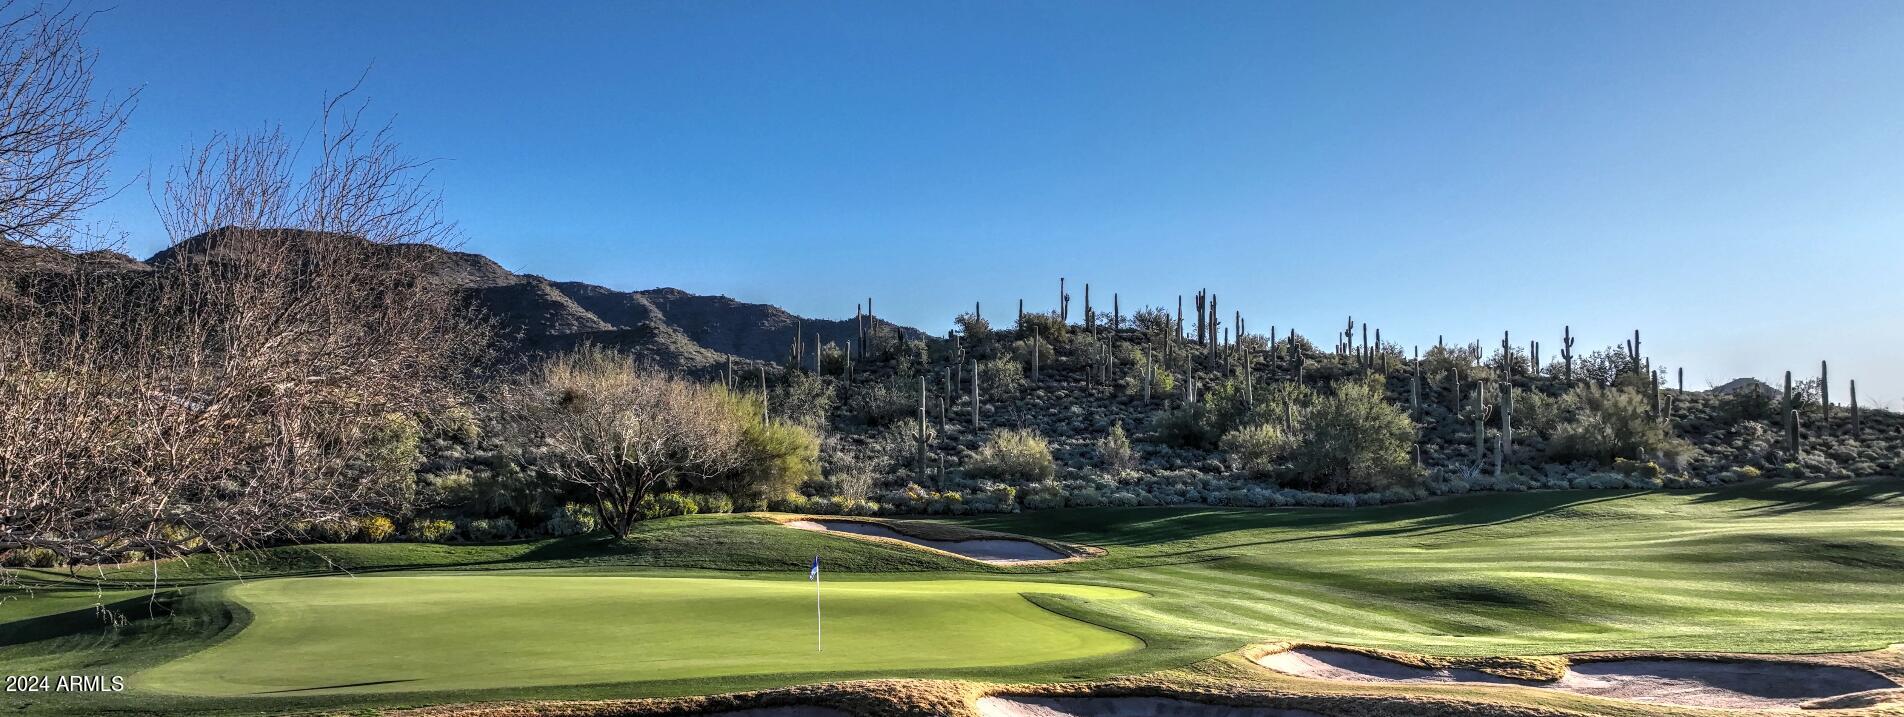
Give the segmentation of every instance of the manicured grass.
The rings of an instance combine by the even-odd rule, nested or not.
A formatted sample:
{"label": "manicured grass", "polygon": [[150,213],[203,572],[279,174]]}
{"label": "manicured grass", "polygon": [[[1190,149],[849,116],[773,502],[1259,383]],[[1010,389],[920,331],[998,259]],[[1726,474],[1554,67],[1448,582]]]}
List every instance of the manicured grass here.
{"label": "manicured grass", "polygon": [[252,582],[228,593],[254,614],[253,624],[228,641],[138,675],[136,685],[173,694],[228,695],[328,690],[389,692],[533,686],[640,680],[675,680],[730,675],[996,667],[1106,655],[1140,648],[1142,643],[1129,635],[1051,614],[1020,597],[1020,592],[1050,593],[1102,600],[1134,599],[1139,593],[1109,588],[1015,581],[822,581],[826,649],[816,650],[814,587],[803,579],[759,580],[512,575],[399,575],[359,578],[297,578]]}
{"label": "manicured grass", "polygon": [[[1550,492],[1478,495],[1398,506],[1357,510],[1180,508],[1071,510],[933,520],[1104,547],[1104,557],[1045,567],[997,568],[883,544],[780,527],[749,516],[701,516],[652,522],[627,543],[585,539],[484,546],[322,546],[239,556],[250,581],[227,581],[209,560],[162,564],[162,580],[179,586],[171,612],[102,631],[85,592],[60,593],[69,612],[0,602],[0,673],[50,670],[133,673],[136,693],[112,699],[56,698],[39,706],[77,712],[152,706],[175,713],[537,697],[601,697],[726,691],[849,677],[936,676],[1011,681],[1093,678],[1186,665],[1254,642],[1297,638],[1449,655],[1536,654],[1619,649],[1808,652],[1874,649],[1904,638],[1904,480],[1756,485],[1701,492]],[[827,556],[829,643],[824,657],[811,654],[811,586],[799,578],[814,552]],[[236,698],[184,697],[328,686],[329,690]],[[151,580],[149,565],[107,576],[135,584]],[[335,572],[335,565],[360,577],[258,579]],[[1136,590],[1140,597],[1067,585]]]}

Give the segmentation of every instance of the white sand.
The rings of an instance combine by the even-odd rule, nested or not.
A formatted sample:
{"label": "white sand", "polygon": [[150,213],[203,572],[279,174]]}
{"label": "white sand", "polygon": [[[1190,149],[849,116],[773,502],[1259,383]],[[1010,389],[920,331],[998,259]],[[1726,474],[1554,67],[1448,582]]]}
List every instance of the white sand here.
{"label": "white sand", "polygon": [[1304,710],[1218,705],[1162,697],[984,697],[975,705],[981,717],[1323,717],[1316,713]]}
{"label": "white sand", "polygon": [[945,551],[983,562],[998,564],[1018,564],[1062,560],[1069,556],[1032,541],[1012,539],[932,540],[905,535],[883,525],[853,521],[800,520],[788,522],[787,526],[801,529],[837,532],[892,539]]}
{"label": "white sand", "polygon": [[1353,682],[1421,682],[1511,684],[1647,703],[1724,708],[1766,708],[1795,707],[1813,700],[1898,686],[1890,680],[1869,671],[1825,665],[1766,661],[1666,660],[1632,659],[1577,663],[1557,682],[1535,682],[1508,679],[1472,670],[1432,670],[1414,667],[1346,651],[1300,648],[1263,656],[1256,661],[1266,667],[1297,676]]}

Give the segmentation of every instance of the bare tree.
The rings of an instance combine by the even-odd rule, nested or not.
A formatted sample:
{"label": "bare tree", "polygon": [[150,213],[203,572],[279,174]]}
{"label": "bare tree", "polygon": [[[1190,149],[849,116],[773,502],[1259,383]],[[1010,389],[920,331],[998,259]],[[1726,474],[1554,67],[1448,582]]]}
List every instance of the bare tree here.
{"label": "bare tree", "polygon": [[743,448],[744,426],[714,388],[634,364],[627,356],[602,348],[588,346],[546,360],[510,391],[504,403],[512,420],[536,445],[536,465],[561,480],[589,491],[602,523],[618,537],[626,537],[630,526],[638,519],[641,500],[676,484],[708,479],[741,467],[747,453]]}
{"label": "bare tree", "polygon": [[408,469],[365,461],[402,424],[442,399],[478,340],[480,330],[449,288],[425,280],[452,228],[439,218],[423,165],[402,158],[388,132],[360,130],[360,108],[344,111],[336,98],[326,104],[316,156],[302,161],[280,132],[215,139],[174,170],[164,185],[160,211],[174,244],[153,259],[154,272],[97,271],[82,262],[20,282],[28,299],[0,323],[0,549],[48,549],[68,563],[110,562],[250,545],[367,512],[396,510],[413,484]]}
{"label": "bare tree", "polygon": [[134,92],[118,98],[94,96],[93,71],[96,54],[81,46],[87,16],[38,8],[18,14],[11,2],[0,4],[0,241],[66,247],[76,232],[79,216],[111,194],[107,164],[132,106]]}

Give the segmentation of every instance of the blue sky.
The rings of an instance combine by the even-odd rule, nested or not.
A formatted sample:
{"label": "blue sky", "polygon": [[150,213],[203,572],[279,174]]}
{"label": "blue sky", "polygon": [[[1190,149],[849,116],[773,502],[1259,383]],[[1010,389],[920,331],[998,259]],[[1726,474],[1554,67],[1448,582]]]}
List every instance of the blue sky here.
{"label": "blue sky", "polygon": [[[370,67],[362,92],[416,156],[428,157],[467,246],[517,270],[629,289],[669,286],[779,304],[802,314],[841,317],[870,294],[887,317],[938,332],[978,300],[991,318],[1053,305],[1059,275],[1132,305],[1166,304],[1206,286],[1262,330],[1274,324],[1321,337],[1353,314],[1407,344],[1513,335],[1557,352],[1562,324],[1571,324],[1583,348],[1614,344],[1639,327],[1658,363],[1687,367],[1689,386],[1832,364],[1836,395],[1855,377],[1865,399],[1904,405],[1904,2],[1127,3],[1123,2],[225,3],[121,3],[92,22],[102,86],[143,88],[117,164],[121,178],[163,169],[215,130],[309,126],[323,94],[346,88]],[[101,209],[145,255],[164,242],[142,181]]]}

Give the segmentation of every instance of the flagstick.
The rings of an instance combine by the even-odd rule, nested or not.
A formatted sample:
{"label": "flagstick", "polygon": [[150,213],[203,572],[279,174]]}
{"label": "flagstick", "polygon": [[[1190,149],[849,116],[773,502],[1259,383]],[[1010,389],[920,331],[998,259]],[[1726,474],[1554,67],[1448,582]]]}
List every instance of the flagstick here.
{"label": "flagstick", "polygon": [[814,577],[816,592],[816,651],[823,651],[823,622],[821,610],[820,587],[820,577],[816,570]]}

